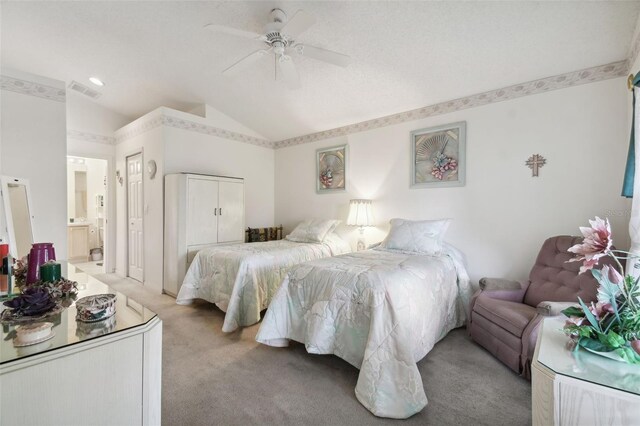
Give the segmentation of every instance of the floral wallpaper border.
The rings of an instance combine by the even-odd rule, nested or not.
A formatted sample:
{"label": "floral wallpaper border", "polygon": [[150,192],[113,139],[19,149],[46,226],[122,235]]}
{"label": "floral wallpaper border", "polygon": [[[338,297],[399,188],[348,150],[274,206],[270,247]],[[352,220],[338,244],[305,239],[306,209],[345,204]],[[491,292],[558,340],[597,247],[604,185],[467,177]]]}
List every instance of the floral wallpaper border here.
{"label": "floral wallpaper border", "polygon": [[127,126],[116,133],[116,144],[163,125],[167,126],[223,138],[267,148],[274,148],[274,143],[270,141],[243,134],[188,120],[171,116],[161,112],[161,115],[132,125]]}
{"label": "floral wallpaper border", "polygon": [[66,90],[34,82],[24,80],[2,75],[0,78],[0,89],[38,97],[59,102],[66,102]]}
{"label": "floral wallpaper border", "polygon": [[536,80],[448,101],[425,107],[328,130],[279,141],[274,143],[275,149],[298,145],[393,125],[470,108],[541,93],[553,90],[625,76],[628,71],[628,61],[626,60]]}
{"label": "floral wallpaper border", "polygon": [[75,130],[69,129],[67,132],[67,137],[73,139],[89,142],[105,144],[110,145],[114,145],[116,141],[115,137],[108,136]]}
{"label": "floral wallpaper border", "polygon": [[[267,148],[275,149],[304,144],[402,123],[512,99],[609,79],[624,76],[629,72],[629,68],[640,52],[640,32],[631,47],[629,59],[514,85],[420,108],[328,130],[287,139],[275,142],[172,116],[165,113],[147,120],[126,126],[111,137],[73,130],[68,130],[68,137],[97,143],[116,144],[162,125],[200,133]],[[0,89],[6,90],[60,102],[66,102],[66,90],[2,75],[0,79]]]}

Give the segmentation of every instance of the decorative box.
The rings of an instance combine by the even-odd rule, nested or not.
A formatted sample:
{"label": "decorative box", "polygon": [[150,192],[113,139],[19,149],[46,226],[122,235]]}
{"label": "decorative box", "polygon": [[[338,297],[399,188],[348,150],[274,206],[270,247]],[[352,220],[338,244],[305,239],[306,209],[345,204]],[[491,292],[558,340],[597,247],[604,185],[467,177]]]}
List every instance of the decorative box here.
{"label": "decorative box", "polygon": [[76,321],[87,322],[92,322],[101,321],[114,315],[116,308],[116,294],[100,294],[85,297],[80,299],[76,302],[76,308],[77,312],[76,317]]}
{"label": "decorative box", "polygon": [[36,323],[27,324],[16,327],[16,336],[14,339],[13,343],[15,347],[21,347],[36,344],[47,340],[53,337],[55,333],[52,329],[54,324],[50,322],[38,322]]}

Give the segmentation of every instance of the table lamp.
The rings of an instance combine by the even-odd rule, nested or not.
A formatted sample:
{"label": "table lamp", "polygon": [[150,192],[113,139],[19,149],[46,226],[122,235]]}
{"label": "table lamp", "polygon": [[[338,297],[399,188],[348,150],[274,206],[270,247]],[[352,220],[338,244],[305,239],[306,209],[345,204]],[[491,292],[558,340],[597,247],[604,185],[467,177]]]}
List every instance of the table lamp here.
{"label": "table lamp", "polygon": [[352,199],[350,202],[350,206],[349,215],[347,221],[347,225],[355,226],[359,226],[360,237],[357,243],[357,251],[364,250],[366,247],[364,236],[364,226],[373,226],[373,222],[372,201],[365,199]]}

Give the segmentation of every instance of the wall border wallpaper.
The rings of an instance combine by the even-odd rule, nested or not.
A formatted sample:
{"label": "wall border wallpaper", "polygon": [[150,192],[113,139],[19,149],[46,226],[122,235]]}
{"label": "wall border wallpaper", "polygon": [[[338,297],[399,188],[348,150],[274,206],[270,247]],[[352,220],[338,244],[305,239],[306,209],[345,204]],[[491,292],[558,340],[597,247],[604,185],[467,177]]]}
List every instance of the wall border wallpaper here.
{"label": "wall border wallpaper", "polygon": [[274,148],[274,143],[270,141],[247,135],[188,120],[182,118],[174,117],[163,111],[159,115],[128,125],[116,132],[116,144],[136,136],[160,126],[166,126],[196,132],[227,139],[250,144],[267,148]]}
{"label": "wall border wallpaper", "polygon": [[116,140],[115,137],[97,134],[70,129],[67,129],[67,138],[88,142],[105,144],[110,145],[115,145]]}
{"label": "wall border wallpaper", "polygon": [[59,102],[66,102],[66,93],[65,89],[58,88],[30,81],[20,79],[3,75],[0,78],[0,89],[37,97]]}
{"label": "wall border wallpaper", "polygon": [[598,66],[518,84],[424,107],[328,130],[279,141],[274,144],[276,149],[293,146],[370,130],[457,111],[465,109],[537,94],[584,84],[601,81],[626,75],[628,71],[627,60],[604,65]]}

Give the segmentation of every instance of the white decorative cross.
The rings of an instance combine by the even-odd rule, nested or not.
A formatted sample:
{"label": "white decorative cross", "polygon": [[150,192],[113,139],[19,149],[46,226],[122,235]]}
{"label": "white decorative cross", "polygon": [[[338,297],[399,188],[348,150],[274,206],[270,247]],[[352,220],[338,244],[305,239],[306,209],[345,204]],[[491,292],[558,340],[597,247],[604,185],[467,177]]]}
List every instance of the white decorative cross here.
{"label": "white decorative cross", "polygon": [[538,177],[539,172],[539,168],[540,168],[546,164],[546,159],[540,155],[539,154],[535,154],[530,157],[529,158],[525,163],[528,167],[532,169],[532,177]]}

